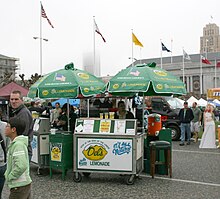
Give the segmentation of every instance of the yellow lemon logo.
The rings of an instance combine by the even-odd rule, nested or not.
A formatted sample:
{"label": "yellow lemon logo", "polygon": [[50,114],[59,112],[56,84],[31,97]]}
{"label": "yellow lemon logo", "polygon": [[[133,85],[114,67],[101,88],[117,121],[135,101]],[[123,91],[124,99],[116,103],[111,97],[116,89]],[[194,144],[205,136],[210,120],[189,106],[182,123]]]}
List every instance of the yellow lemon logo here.
{"label": "yellow lemon logo", "polygon": [[88,159],[93,161],[97,161],[101,160],[105,157],[108,152],[106,150],[103,146],[97,146],[99,145],[91,146],[93,145],[89,146],[86,150],[84,148],[83,152],[84,156]]}
{"label": "yellow lemon logo", "polygon": [[59,154],[61,152],[59,148],[57,147],[53,147],[52,149],[52,153],[57,154]]}
{"label": "yellow lemon logo", "polygon": [[42,94],[45,96],[47,96],[49,94],[48,90],[43,90]]}
{"label": "yellow lemon logo", "polygon": [[154,73],[159,76],[167,76],[167,73],[163,71],[158,70],[154,70]]}
{"label": "yellow lemon logo", "polygon": [[159,89],[163,89],[163,85],[161,84],[157,84],[156,88]]}
{"label": "yellow lemon logo", "polygon": [[118,89],[119,87],[119,85],[118,84],[114,84],[113,87],[113,89]]}
{"label": "yellow lemon logo", "polygon": [[84,88],[84,92],[89,92],[89,88]]}
{"label": "yellow lemon logo", "polygon": [[89,79],[89,75],[84,73],[79,73],[77,74],[80,78],[85,79]]}

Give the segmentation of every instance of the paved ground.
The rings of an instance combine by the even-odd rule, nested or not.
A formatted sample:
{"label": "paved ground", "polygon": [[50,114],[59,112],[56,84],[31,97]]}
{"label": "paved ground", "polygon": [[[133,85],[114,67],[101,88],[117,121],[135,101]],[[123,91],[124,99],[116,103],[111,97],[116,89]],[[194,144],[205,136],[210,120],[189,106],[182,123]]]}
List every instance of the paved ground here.
{"label": "paved ground", "polygon": [[[136,180],[134,185],[129,186],[124,183],[124,176],[104,174],[91,174],[89,178],[84,177],[81,183],[75,183],[72,179],[72,171],[67,172],[67,177],[65,181],[61,180],[61,173],[57,172],[54,174],[52,180],[48,175],[38,177],[36,174],[37,167],[35,165],[31,165],[31,174],[33,181],[32,187],[33,199],[82,199],[88,198],[105,199],[126,199],[130,198],[134,199],[136,198],[140,199],[144,198],[155,199],[201,199],[220,199],[220,149],[198,149],[199,144],[192,143],[191,145],[179,146],[179,142],[173,142],[173,178],[171,179],[166,176],[160,175],[156,175],[156,179],[152,179],[149,174],[143,173],[141,174],[141,178]],[[8,198],[8,189],[5,185],[3,192],[3,199]]]}

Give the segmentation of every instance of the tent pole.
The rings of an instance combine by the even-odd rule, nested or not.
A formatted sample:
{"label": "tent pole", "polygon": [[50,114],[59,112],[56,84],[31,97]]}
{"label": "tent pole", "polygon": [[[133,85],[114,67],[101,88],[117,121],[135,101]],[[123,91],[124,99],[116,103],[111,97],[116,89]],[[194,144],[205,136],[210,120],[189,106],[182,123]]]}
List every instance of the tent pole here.
{"label": "tent pole", "polygon": [[145,98],[144,93],[143,91],[142,105],[142,133],[145,133],[144,124],[144,118],[145,104]]}
{"label": "tent pole", "polygon": [[70,131],[70,120],[69,115],[70,111],[69,104],[69,98],[67,98],[67,117],[68,127],[68,131]]}

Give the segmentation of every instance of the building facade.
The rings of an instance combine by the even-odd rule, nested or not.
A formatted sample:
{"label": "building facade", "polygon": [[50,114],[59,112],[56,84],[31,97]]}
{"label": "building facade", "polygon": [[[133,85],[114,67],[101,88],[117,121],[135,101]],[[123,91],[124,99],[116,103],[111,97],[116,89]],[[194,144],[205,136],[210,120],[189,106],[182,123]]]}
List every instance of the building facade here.
{"label": "building facade", "polygon": [[[191,59],[190,61],[185,59],[183,63],[183,56],[173,56],[172,59],[172,64],[171,61],[171,57],[163,57],[162,60],[162,68],[170,72],[174,75],[178,77],[182,80],[183,80],[183,76],[184,74],[184,78],[186,87],[188,93],[192,93],[195,95],[200,96],[206,94],[207,94],[207,89],[211,88],[220,87],[220,67],[217,67],[217,62],[220,62],[220,52],[215,52],[217,53],[207,53],[207,57],[211,64],[205,64],[201,62],[201,54],[193,54],[189,55]],[[146,59],[141,60],[141,63],[148,63],[155,62],[159,68],[160,66],[161,68],[161,58],[159,57],[160,58]],[[135,64],[139,64],[140,62],[138,59],[135,63]],[[184,73],[183,70],[183,64],[184,64]]]}
{"label": "building facade", "polygon": [[94,60],[94,54],[92,52],[88,52],[83,54],[83,70],[87,71],[92,74],[98,77],[100,77],[101,72],[100,71],[100,57],[98,52],[96,52],[95,59],[95,63]]}
{"label": "building facade", "polygon": [[20,60],[19,59],[5,56],[0,54],[0,87],[4,85],[4,83],[5,83],[11,80],[14,80],[16,75],[16,70],[18,69],[18,65],[15,63]]}
{"label": "building facade", "polygon": [[200,53],[203,54],[203,53],[206,54],[210,52],[220,52],[220,41],[219,28],[216,24],[212,23],[208,23],[203,29],[203,36],[200,37]]}

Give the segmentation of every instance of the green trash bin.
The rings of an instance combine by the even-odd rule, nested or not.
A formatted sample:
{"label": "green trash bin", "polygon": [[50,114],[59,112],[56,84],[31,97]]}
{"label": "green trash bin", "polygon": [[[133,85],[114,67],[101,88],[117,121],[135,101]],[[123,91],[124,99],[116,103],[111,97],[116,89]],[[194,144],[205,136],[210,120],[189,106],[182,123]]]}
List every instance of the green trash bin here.
{"label": "green trash bin", "polygon": [[57,132],[54,134],[50,134],[49,136],[50,148],[49,153],[50,151],[50,176],[52,179],[52,169],[55,169],[62,170],[62,178],[64,181],[66,174],[67,170],[73,168],[73,134],[70,132]]}
{"label": "green trash bin", "polygon": [[[171,129],[167,128],[165,129],[161,129],[159,132],[158,136],[153,136],[147,135],[146,139],[144,141],[144,169],[146,173],[150,173],[150,150],[149,143],[152,141],[160,140],[161,141],[167,141],[171,143],[172,145],[172,133]],[[165,165],[158,165],[155,170],[155,172],[156,174],[165,175],[167,174],[167,171]],[[157,152],[157,161],[164,161],[165,159],[163,151],[159,151],[161,152]],[[171,154],[172,152],[172,146],[171,148]]]}
{"label": "green trash bin", "polygon": [[[171,145],[171,155],[172,153],[172,130],[168,128],[164,129],[162,129],[159,131],[159,135],[158,136],[160,141],[166,141],[170,143]],[[157,168],[156,172],[161,175],[167,175],[167,170],[165,165],[158,165]],[[162,151],[160,151],[158,155],[158,161],[160,161],[164,162],[165,160],[164,152]]]}

